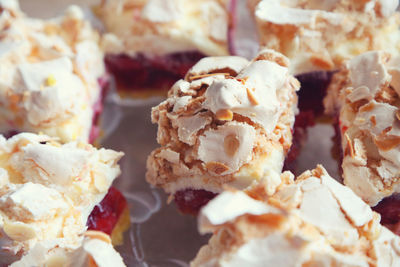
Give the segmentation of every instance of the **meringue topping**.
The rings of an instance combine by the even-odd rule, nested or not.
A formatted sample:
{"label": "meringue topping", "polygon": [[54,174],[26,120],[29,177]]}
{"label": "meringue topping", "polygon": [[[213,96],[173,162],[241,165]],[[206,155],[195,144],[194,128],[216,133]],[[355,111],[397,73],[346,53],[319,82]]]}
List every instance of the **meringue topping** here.
{"label": "meringue topping", "polygon": [[191,266],[377,266],[395,266],[400,259],[400,252],[398,248],[400,238],[380,224],[380,216],[374,211],[347,187],[340,184],[328,174],[322,166],[317,166],[315,170],[305,172],[294,181],[292,174],[287,172],[282,174],[282,182],[275,193],[269,194],[265,189],[265,184],[260,183],[244,191],[225,191],[207,204],[201,211],[198,219],[200,233],[213,233],[208,245],[201,248],[196,258],[191,262]]}
{"label": "meringue topping", "polygon": [[216,193],[221,191],[224,184],[229,184],[238,188],[245,188],[255,180],[268,179],[271,192],[278,185],[285,155],[291,144],[291,129],[293,125],[297,102],[296,91],[299,87],[298,81],[288,74],[287,59],[280,54],[270,50],[264,50],[251,62],[239,57],[211,57],[200,60],[187,74],[184,80],[178,81],[171,89],[166,100],[152,110],[152,121],[159,125],[157,139],[162,147],[152,152],[147,163],[147,179],[151,184],[163,187],[167,192],[172,194],[181,189],[204,189]]}
{"label": "meringue topping", "polygon": [[86,230],[86,224],[88,217],[95,206],[103,199],[111,185],[112,181],[121,173],[117,163],[124,153],[103,149],[97,149],[90,145],[76,142],[61,144],[49,136],[21,133],[7,140],[0,134],[0,180],[2,185],[0,189],[0,264],[10,264],[20,259],[26,265],[15,265],[19,266],[38,266],[33,262],[29,262],[31,253],[36,254],[40,247],[45,247],[45,257],[49,256],[48,252],[57,247],[70,251],[75,249],[81,245],[83,239],[82,235]]}

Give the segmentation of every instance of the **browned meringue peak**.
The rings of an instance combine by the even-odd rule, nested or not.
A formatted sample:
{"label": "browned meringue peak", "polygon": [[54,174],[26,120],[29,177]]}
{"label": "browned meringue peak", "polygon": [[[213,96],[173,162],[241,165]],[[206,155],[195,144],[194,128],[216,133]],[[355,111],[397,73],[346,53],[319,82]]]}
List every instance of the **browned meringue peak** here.
{"label": "browned meringue peak", "polygon": [[191,262],[191,266],[227,266],[231,267],[242,266],[280,266],[284,267],[299,266],[363,266],[391,267],[398,266],[400,259],[400,238],[380,224],[380,216],[374,211],[347,187],[340,184],[328,174],[320,164],[316,169],[303,173],[294,182],[294,176],[288,172],[282,173],[282,182],[274,194],[269,194],[262,182],[245,191],[225,191],[211,201],[202,209],[198,218],[200,233],[213,233],[208,245],[201,248],[196,258]]}
{"label": "browned meringue peak", "polygon": [[342,147],[344,152],[342,165],[345,184],[351,188],[370,205],[374,206],[382,199],[400,191],[399,178],[400,156],[400,127],[399,123],[400,87],[400,61],[398,57],[382,51],[374,51],[365,53],[352,59],[342,70],[335,75],[328,91],[329,93],[325,101],[325,105],[331,114],[339,113],[339,118],[342,140]]}
{"label": "browned meringue peak", "polygon": [[319,70],[330,70],[339,68],[344,61],[352,58],[357,55],[367,51],[383,49],[398,54],[400,50],[400,17],[396,9],[399,1],[393,0],[370,0],[366,1],[358,0],[351,1],[343,0],[314,0],[310,1],[300,0],[249,0],[249,5],[253,8],[255,18],[257,22],[261,46],[277,50],[291,59],[291,73],[298,74]]}
{"label": "browned meringue peak", "polygon": [[268,179],[271,191],[280,183],[279,177],[281,172],[285,155],[291,145],[292,140],[291,129],[297,109],[297,99],[295,91],[300,87],[298,81],[288,74],[287,59],[282,55],[271,50],[263,50],[253,61],[249,62],[243,58],[235,57],[211,57],[202,59],[188,73],[185,79],[177,82],[171,89],[166,100],[152,110],[152,122],[158,124],[157,142],[162,146],[151,153],[147,163],[147,179],[151,184],[162,187],[170,194],[183,189],[203,189],[213,192],[220,192],[224,184],[229,184],[238,188],[245,188],[255,180]]}
{"label": "browned meringue peak", "polygon": [[68,8],[62,16],[48,20],[32,19],[25,16],[19,8],[17,0],[1,0],[0,27],[1,38],[0,45],[0,132],[19,131],[42,132],[49,135],[58,137],[64,141],[78,140],[87,141],[92,124],[93,112],[93,106],[99,98],[101,90],[98,80],[104,73],[103,55],[98,45],[99,39],[98,33],[92,29],[89,22],[85,20],[81,9],[75,5]]}
{"label": "browned meringue peak", "polygon": [[183,0],[106,0],[96,9],[99,16],[109,33],[104,36],[103,45],[105,52],[114,54],[125,53],[131,55],[142,53],[154,55],[163,55],[171,53],[196,50],[206,55],[229,55],[227,38],[229,22],[228,0],[193,0],[189,1]]}
{"label": "browned meringue peak", "polygon": [[[0,265],[12,263],[31,253],[36,254],[36,245],[46,248],[46,257],[50,255],[53,248],[58,247],[71,251],[80,246],[84,237],[80,236],[86,231],[86,222],[93,209],[104,197],[108,191],[113,181],[121,173],[117,162],[122,157],[123,153],[105,149],[96,149],[90,144],[73,142],[62,144],[47,136],[27,133],[21,133],[7,140],[0,134]],[[34,263],[20,266],[39,266]]]}

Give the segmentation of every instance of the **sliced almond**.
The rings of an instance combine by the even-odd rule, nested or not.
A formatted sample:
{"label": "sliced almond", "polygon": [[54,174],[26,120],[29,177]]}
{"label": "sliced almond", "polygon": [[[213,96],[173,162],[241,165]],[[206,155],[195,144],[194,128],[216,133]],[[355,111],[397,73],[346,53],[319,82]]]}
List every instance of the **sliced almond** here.
{"label": "sliced almond", "polygon": [[292,88],[297,89],[299,89],[301,85],[299,81],[295,78],[291,78],[290,81],[290,86],[291,84]]}
{"label": "sliced almond", "polygon": [[259,103],[254,95],[249,88],[246,88],[247,94],[249,100],[252,105],[258,105]]}
{"label": "sliced almond", "polygon": [[206,168],[211,172],[219,175],[229,170],[229,167],[222,163],[218,162],[209,162],[206,164]]}
{"label": "sliced almond", "polygon": [[374,139],[374,141],[377,147],[382,150],[385,151],[391,150],[399,145],[400,145],[400,137],[398,136],[390,135],[386,135],[383,137],[384,136],[379,136]]}
{"label": "sliced almond", "polygon": [[190,76],[189,79],[191,81],[203,78],[214,76],[221,75],[228,76],[231,74],[227,73],[211,73],[209,74],[205,74]]}
{"label": "sliced almond", "polygon": [[233,112],[231,110],[227,109],[221,109],[216,112],[216,118],[219,120],[227,121],[231,121],[233,118]]}
{"label": "sliced almond", "polygon": [[326,57],[322,57],[319,55],[312,55],[310,58],[310,62],[314,65],[326,70],[329,70],[333,68],[334,66],[334,64],[331,58]]}
{"label": "sliced almond", "polygon": [[230,134],[224,138],[224,148],[225,152],[228,156],[233,157],[237,152],[239,148],[240,144],[240,143],[236,135],[232,134]]}
{"label": "sliced almond", "polygon": [[375,106],[376,105],[372,102],[369,103],[364,105],[360,107],[360,112],[369,112],[373,110]]}
{"label": "sliced almond", "polygon": [[376,96],[376,101],[390,104],[394,104],[398,98],[397,95],[397,94],[394,90],[389,87],[385,87],[379,91]]}
{"label": "sliced almond", "polygon": [[400,110],[397,110],[395,113],[396,118],[400,121]]}
{"label": "sliced almond", "polygon": [[256,57],[255,60],[266,60],[274,62],[281,66],[286,67],[288,67],[290,63],[288,58],[287,58],[281,54],[276,52],[264,52]]}
{"label": "sliced almond", "polygon": [[249,77],[245,77],[243,78],[238,78],[236,79],[240,82],[241,82],[244,86],[247,81]]}
{"label": "sliced almond", "polygon": [[102,232],[93,230],[89,230],[84,233],[84,236],[93,239],[98,239],[109,244],[111,244],[111,240],[110,236]]}
{"label": "sliced almond", "polygon": [[370,120],[373,126],[376,126],[377,122],[376,124],[376,116],[374,115],[370,117]]}
{"label": "sliced almond", "polygon": [[351,140],[347,133],[344,134],[344,135],[347,142],[347,148],[349,151],[351,157],[353,158],[355,157],[355,153],[353,145]]}
{"label": "sliced almond", "polygon": [[16,241],[26,241],[32,239],[36,237],[36,233],[32,226],[29,225],[21,222],[16,222],[12,223],[4,223],[3,229],[7,236]]}

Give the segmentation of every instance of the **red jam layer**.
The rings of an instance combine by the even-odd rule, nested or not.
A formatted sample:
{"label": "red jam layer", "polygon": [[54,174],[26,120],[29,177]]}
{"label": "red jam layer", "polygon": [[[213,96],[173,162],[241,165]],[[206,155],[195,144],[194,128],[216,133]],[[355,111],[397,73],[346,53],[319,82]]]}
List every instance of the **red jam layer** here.
{"label": "red jam layer", "polygon": [[312,111],[315,117],[322,115],[324,111],[323,100],[326,95],[327,89],[331,81],[334,72],[330,71],[316,71],[298,75],[295,77],[300,81],[301,87],[298,93],[299,100],[298,105],[300,112],[307,111]]}
{"label": "red jam layer", "polygon": [[388,228],[393,232],[398,235],[400,235],[400,196],[392,196],[382,200],[377,206],[373,207],[373,210],[377,212],[381,215],[381,223]]}
{"label": "red jam layer", "polygon": [[120,191],[113,187],[111,187],[107,194],[104,198],[93,210],[88,219],[87,225],[89,230],[94,230],[101,231],[111,236],[111,234],[119,219],[123,212],[127,206],[127,202],[125,198]]}
{"label": "red jam layer", "polygon": [[190,189],[186,189],[175,192],[174,199],[178,208],[182,213],[187,214],[197,215],[200,209],[218,194],[209,191],[203,190]]}
{"label": "red jam layer", "polygon": [[128,91],[154,89],[160,89],[169,90],[172,85],[178,80],[184,77],[188,70],[203,57],[205,57],[205,55],[197,51],[187,51],[185,52],[173,53],[162,56],[157,56],[151,57],[140,53],[133,57],[124,54],[116,55],[106,55],[105,62],[108,71],[114,75],[119,89],[128,90]]}

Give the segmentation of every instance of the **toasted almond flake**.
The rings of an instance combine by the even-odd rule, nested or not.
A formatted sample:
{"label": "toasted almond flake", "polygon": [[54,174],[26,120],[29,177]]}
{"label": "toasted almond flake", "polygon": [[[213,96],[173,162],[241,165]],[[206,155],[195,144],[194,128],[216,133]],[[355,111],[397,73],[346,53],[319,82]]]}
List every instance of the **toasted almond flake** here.
{"label": "toasted almond flake", "polygon": [[312,55],[310,58],[310,62],[314,65],[319,67],[323,69],[329,70],[333,68],[334,66],[334,65],[333,61],[329,58],[325,57],[321,57],[320,55]]}
{"label": "toasted almond flake", "polygon": [[249,88],[246,88],[247,94],[248,97],[251,104],[254,105],[258,105],[259,103]]}
{"label": "toasted almond flake", "polygon": [[385,86],[387,87],[383,87],[377,94],[375,98],[377,100],[375,101],[382,102],[392,104],[397,101],[397,94],[395,91],[395,90],[388,86]]}
{"label": "toasted almond flake", "polygon": [[373,110],[375,106],[376,105],[372,102],[369,103],[360,107],[360,112],[369,112]]}
{"label": "toasted almond flake", "polygon": [[3,230],[7,236],[16,241],[27,241],[36,237],[36,232],[32,226],[31,225],[20,222],[16,222],[12,223],[5,223],[3,226]]}
{"label": "toasted almond flake", "polygon": [[400,121],[400,110],[397,110],[395,113],[396,118]]}
{"label": "toasted almond flake", "polygon": [[346,139],[347,143],[347,147],[349,150],[351,157],[354,158],[355,156],[355,154],[352,142],[350,138],[346,132],[344,135]]}
{"label": "toasted almond flake", "polygon": [[189,77],[190,82],[191,81],[207,77],[215,76],[220,75],[228,76],[231,74],[227,73],[209,73],[211,74],[206,74],[196,75]]}
{"label": "toasted almond flake", "polygon": [[392,130],[392,126],[390,126],[386,128],[382,131],[382,135],[384,135],[391,131]]}
{"label": "toasted almond flake", "polygon": [[297,89],[300,88],[301,84],[300,83],[296,78],[292,78],[291,80],[290,78],[290,84],[292,87]]}
{"label": "toasted almond flake", "polygon": [[376,126],[376,116],[374,115],[373,114],[370,118],[370,120],[373,126]]}
{"label": "toasted almond flake", "polygon": [[102,232],[93,230],[89,230],[84,233],[85,238],[86,237],[88,237],[92,239],[98,239],[105,242],[109,244],[111,244],[111,240],[110,236]]}
{"label": "toasted almond flake", "polygon": [[282,54],[274,52],[267,52],[259,55],[254,59],[257,60],[265,60],[274,62],[283,67],[289,67],[290,63],[288,58],[284,57]]}
{"label": "toasted almond flake", "polygon": [[355,119],[355,122],[359,123],[360,124],[366,123],[364,122],[366,121],[365,118],[359,117],[358,117]]}
{"label": "toasted almond flake", "polygon": [[224,138],[224,148],[225,152],[228,156],[233,157],[237,152],[240,145],[240,143],[236,135],[232,134],[230,134]]}
{"label": "toasted almond flake", "polygon": [[208,162],[206,165],[206,167],[209,171],[218,175],[219,175],[229,170],[229,166],[228,168],[225,164],[218,162]]}
{"label": "toasted almond flake", "polygon": [[384,151],[387,151],[392,149],[400,145],[400,137],[398,136],[388,135],[381,135],[377,137],[374,140],[375,143],[378,148]]}
{"label": "toasted almond flake", "polygon": [[247,81],[249,77],[245,77],[243,78],[238,78],[236,79],[240,82],[241,82],[244,86]]}
{"label": "toasted almond flake", "polygon": [[227,121],[231,121],[233,118],[233,112],[231,110],[227,109],[221,109],[216,112],[216,118],[219,120]]}

